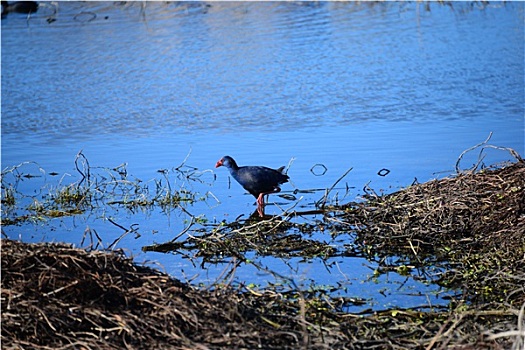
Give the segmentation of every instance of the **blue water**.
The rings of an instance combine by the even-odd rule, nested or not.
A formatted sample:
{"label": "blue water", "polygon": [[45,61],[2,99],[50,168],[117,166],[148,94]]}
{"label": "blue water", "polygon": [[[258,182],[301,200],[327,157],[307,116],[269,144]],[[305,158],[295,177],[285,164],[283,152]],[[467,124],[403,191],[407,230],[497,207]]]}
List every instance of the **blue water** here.
{"label": "blue water", "polygon": [[[524,3],[454,4],[321,2],[175,3],[44,2],[33,16],[11,14],[1,21],[2,76],[1,165],[3,171],[24,162],[23,172],[45,176],[19,181],[17,189],[27,195],[26,201],[52,191],[56,186],[81,180],[74,163],[79,150],[100,173],[125,163],[129,177],[152,185],[161,178],[160,169],[174,170],[187,156],[186,165],[198,168],[202,182],[173,179],[173,186],[184,186],[203,195],[207,199],[186,208],[193,215],[207,218],[209,224],[248,216],[255,210],[254,199],[229,179],[225,168],[213,169],[216,160],[229,153],[241,165],[289,166],[290,183],[283,186],[284,194],[299,189],[327,189],[349,168],[353,168],[331,195],[331,200],[350,201],[361,195],[365,185],[388,192],[413,183],[450,175],[461,152],[493,135],[489,143],[512,148],[524,156]],[[195,277],[194,282],[210,283],[219,277],[225,266],[207,266],[203,271],[177,254],[143,253],[141,247],[169,240],[183,230],[190,217],[180,210],[143,212],[109,207],[92,213],[1,228],[5,236],[31,241],[65,241],[79,245],[85,232],[95,229],[107,246],[122,234],[122,229],[108,222],[107,217],[125,228],[137,223],[141,235],[127,234],[118,245],[139,261],[155,261],[176,278]],[[441,302],[433,296],[443,291],[393,273],[373,278],[375,263],[357,258],[337,258],[337,267],[327,268],[316,258],[305,263],[297,259],[257,258],[259,262],[305,285],[345,284],[347,291],[341,294],[366,298],[373,307],[426,305]],[[324,192],[298,194],[296,202],[271,195],[266,214],[279,214],[286,208],[311,209]],[[236,270],[235,280],[265,285],[277,278],[245,264]],[[513,159],[504,151],[488,150],[483,161],[486,165]],[[478,161],[479,150],[465,155],[461,164],[466,169]],[[310,171],[315,164],[322,164],[329,170],[320,177]],[[391,171],[385,178],[376,173],[385,167]],[[407,296],[415,289],[421,296]]]}

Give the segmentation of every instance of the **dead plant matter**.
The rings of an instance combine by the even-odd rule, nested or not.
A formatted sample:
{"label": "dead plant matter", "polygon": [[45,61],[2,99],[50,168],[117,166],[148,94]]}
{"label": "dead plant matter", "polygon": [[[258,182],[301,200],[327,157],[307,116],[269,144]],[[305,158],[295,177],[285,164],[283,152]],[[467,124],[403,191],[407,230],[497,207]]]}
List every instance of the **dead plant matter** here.
{"label": "dead plant matter", "polygon": [[363,203],[351,203],[341,208],[345,211],[337,216],[338,220],[357,227],[357,243],[370,255],[390,256],[395,255],[409,256],[415,264],[431,261],[448,262],[447,271],[443,274],[440,283],[453,287],[467,287],[469,296],[488,301],[507,301],[518,306],[525,302],[525,226],[525,161],[519,161],[507,167],[459,174],[455,177],[414,185],[390,195],[373,197]]}
{"label": "dead plant matter", "polygon": [[[137,348],[141,349],[166,348],[172,349],[237,347],[242,348],[283,348],[298,341],[298,322],[294,321],[295,315],[283,314],[273,322],[264,317],[265,308],[279,307],[281,296],[269,294],[259,300],[251,293],[244,295],[227,288],[210,291],[195,289],[150,268],[137,266],[129,259],[115,253],[82,250],[59,244],[28,244],[2,239],[2,348],[59,348],[65,346],[76,348]],[[279,322],[283,327],[275,327]]]}
{"label": "dead plant matter", "polygon": [[115,253],[91,252],[59,244],[28,244],[2,239],[2,331],[1,335],[2,347],[6,349],[30,348],[35,349],[75,348],[92,349],[163,349],[251,349],[255,348],[276,349],[389,349],[404,348],[408,349],[443,348],[452,345],[480,349],[501,349],[518,344],[519,331],[507,331],[514,329],[518,311],[489,305],[471,311],[464,304],[450,311],[426,312],[406,310],[389,310],[368,315],[346,314],[337,309],[337,300],[312,298],[300,291],[281,293],[269,290],[258,292],[245,288],[218,287],[213,290],[196,289],[149,268],[137,266],[129,259]]}

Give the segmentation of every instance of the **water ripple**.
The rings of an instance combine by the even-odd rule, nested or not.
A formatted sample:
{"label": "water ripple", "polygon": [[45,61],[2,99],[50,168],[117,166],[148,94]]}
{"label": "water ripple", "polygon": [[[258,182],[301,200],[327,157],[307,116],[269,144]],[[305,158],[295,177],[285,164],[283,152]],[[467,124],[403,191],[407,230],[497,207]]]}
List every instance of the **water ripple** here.
{"label": "water ripple", "polygon": [[[373,119],[392,120],[480,118],[485,115],[516,114],[523,106],[523,76],[514,72],[523,72],[523,6],[519,4],[471,10],[468,4],[454,4],[453,10],[446,6],[399,3],[212,3],[59,3],[56,15],[50,13],[51,2],[33,18],[10,17],[2,21],[2,134],[38,134],[42,137],[73,137],[103,134],[150,134],[172,132],[188,132],[211,129],[227,131],[316,128],[322,125],[335,126]],[[48,22],[51,15],[57,20]]]}

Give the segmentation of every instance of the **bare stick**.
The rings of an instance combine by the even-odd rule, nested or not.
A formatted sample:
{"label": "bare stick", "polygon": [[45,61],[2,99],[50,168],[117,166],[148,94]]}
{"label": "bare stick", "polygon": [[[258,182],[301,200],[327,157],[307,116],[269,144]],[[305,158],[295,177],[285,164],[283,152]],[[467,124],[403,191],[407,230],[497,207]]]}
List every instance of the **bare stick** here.
{"label": "bare stick", "polygon": [[463,151],[458,158],[455,168],[456,168],[456,173],[458,174],[461,172],[459,167],[459,163],[460,163],[463,156],[467,153],[487,143],[491,138],[493,133],[491,132],[490,132],[486,140],[482,142]]}
{"label": "bare stick", "polygon": [[73,286],[79,283],[79,280],[74,280],[74,281],[70,283],[65,286],[61,287],[50,292],[44,293],[43,296],[49,296],[57,293],[63,290]]}
{"label": "bare stick", "polygon": [[114,225],[126,231],[122,234],[106,248],[108,249],[106,250],[110,250],[114,248],[124,237],[130,233],[135,232],[137,232],[137,228],[133,227],[135,226],[139,226],[136,224],[132,224],[129,229],[128,229],[117,223],[109,218],[107,218],[108,221]]}
{"label": "bare stick", "polygon": [[170,243],[172,243],[174,242],[188,231],[192,226],[195,223],[194,216],[191,216],[190,222],[186,228],[170,241]]}
{"label": "bare stick", "polygon": [[[82,178],[78,185],[80,186],[84,180],[87,180],[88,188],[90,185],[90,169],[89,162],[85,156],[82,152],[82,150],[80,150],[77,154],[75,160],[75,166],[77,171],[81,174]],[[84,160],[84,169],[87,173],[85,175],[80,169],[78,165],[78,161],[81,156]]]}
{"label": "bare stick", "polygon": [[487,144],[491,138],[493,133],[490,132],[486,140],[478,144],[463,151],[458,158],[455,167],[457,175],[461,173],[460,164],[463,156],[467,153],[479,147],[483,147],[482,148],[478,157],[478,161],[472,170],[475,170],[479,165],[483,159],[482,155],[484,148],[491,148],[495,149],[508,151],[517,161],[523,161],[522,157],[513,149],[508,147],[503,147]]}
{"label": "bare stick", "polygon": [[324,208],[325,205],[329,194],[335,187],[349,172],[353,170],[353,167],[351,167],[341,176],[340,176],[337,180],[331,187],[331,188],[327,190],[325,194],[322,199],[315,204],[318,205],[322,200],[321,208]]}
{"label": "bare stick", "polygon": [[178,170],[183,167],[190,156],[192,151],[192,150],[191,146],[190,149],[188,153],[182,162],[178,167],[175,167],[176,170]]}

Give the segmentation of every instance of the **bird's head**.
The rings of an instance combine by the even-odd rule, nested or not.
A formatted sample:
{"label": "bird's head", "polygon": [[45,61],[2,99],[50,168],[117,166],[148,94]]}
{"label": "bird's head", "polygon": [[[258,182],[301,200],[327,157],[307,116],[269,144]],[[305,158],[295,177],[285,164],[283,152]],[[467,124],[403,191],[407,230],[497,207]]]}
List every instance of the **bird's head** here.
{"label": "bird's head", "polygon": [[229,156],[225,156],[218,161],[217,162],[215,166],[217,168],[221,166],[225,166],[227,168],[236,168],[236,164],[234,160]]}

